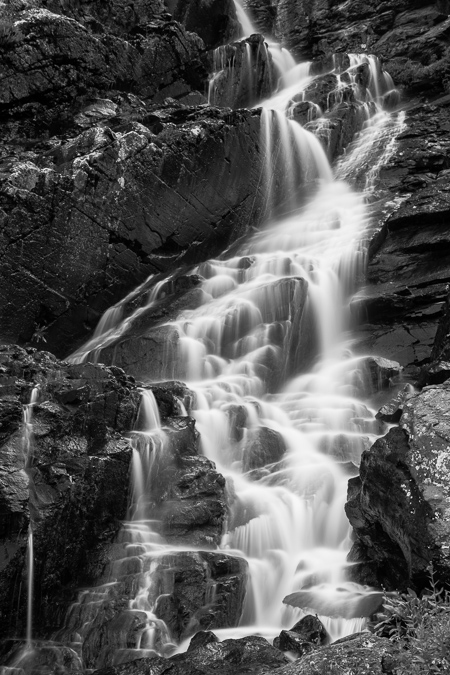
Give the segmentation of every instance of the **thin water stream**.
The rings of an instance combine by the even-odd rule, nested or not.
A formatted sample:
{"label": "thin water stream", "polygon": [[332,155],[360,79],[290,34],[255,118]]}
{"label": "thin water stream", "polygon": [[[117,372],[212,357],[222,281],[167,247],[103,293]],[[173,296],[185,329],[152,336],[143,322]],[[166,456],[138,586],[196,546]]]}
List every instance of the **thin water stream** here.
{"label": "thin water stream", "polygon": [[[385,99],[393,97],[393,83],[373,56],[351,55],[344,83],[352,85],[364,122],[361,132],[333,172],[319,139],[290,118],[293,96],[299,97],[312,80],[309,64],[296,65],[280,46],[268,45],[281,76],[278,91],[261,105],[262,144],[265,149],[266,220],[237,253],[200,264],[192,273],[202,276],[203,305],[183,312],[168,324],[178,336],[176,357],[164,364],[167,379],[182,378],[196,395],[192,411],[201,437],[202,451],[225,477],[233,500],[220,549],[247,560],[249,572],[247,592],[239,627],[214,631],[222,638],[258,633],[271,638],[309,612],[318,613],[333,640],[362,629],[366,610],[363,602],[373,592],[348,581],[349,525],[344,512],[349,473],[354,472],[361,453],[382,431],[369,401],[375,390],[363,358],[353,355],[349,303],[366,266],[364,240],[371,221],[366,196],[372,190],[379,166],[388,159],[403,123],[401,115],[392,116],[383,109]],[[135,648],[143,655],[172,639],[154,612],[157,598],[152,597],[152,576],[158,556],[177,550],[156,534],[149,507],[149,480],[158,457],[165,451],[165,437],[151,393],[143,391],[138,433],[134,432],[132,506],[124,531],[130,556],[140,558],[144,572],[130,610],[142,612],[148,617]],[[127,333],[140,313],[150,311],[168,281],[164,280],[154,286],[145,306],[123,318],[124,301],[107,312],[92,341],[72,356],[72,361],[101,360],[101,349]],[[258,463],[249,451],[267,434],[278,439],[281,453]],[[361,87],[353,73],[364,63],[370,70],[367,87]],[[255,32],[241,5],[235,0],[244,34]],[[365,192],[355,192],[346,181],[365,174]],[[79,600],[68,626],[76,627],[84,600]],[[237,439],[234,426],[236,409],[242,416],[242,435]],[[282,601],[296,593],[297,608]],[[280,187],[276,176],[282,171],[288,182]],[[326,122],[318,115],[315,130]],[[285,216],[276,207],[282,202]]]}

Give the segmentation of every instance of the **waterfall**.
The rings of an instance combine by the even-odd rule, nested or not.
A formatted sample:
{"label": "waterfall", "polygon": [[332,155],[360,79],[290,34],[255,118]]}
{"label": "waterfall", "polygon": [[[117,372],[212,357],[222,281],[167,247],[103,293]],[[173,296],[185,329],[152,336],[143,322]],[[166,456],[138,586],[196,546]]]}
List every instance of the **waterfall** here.
{"label": "waterfall", "polygon": [[[28,536],[26,562],[27,576],[27,613],[26,636],[26,649],[31,650],[32,646],[33,616],[34,567],[33,525],[33,524],[31,514],[28,530]],[[24,467],[31,483],[31,479],[29,471],[32,465],[33,459],[33,409],[39,398],[39,385],[32,387],[29,403],[24,406],[23,415],[23,421],[24,427],[23,440]]]}
{"label": "waterfall", "polygon": [[[344,71],[340,62],[334,61],[329,72],[337,81],[332,100],[342,103],[344,86],[351,88],[365,124],[333,172],[319,138],[328,123],[317,103],[309,131],[292,119],[292,111],[316,76],[311,73],[311,64],[295,64],[291,56],[277,45],[268,46],[281,78],[277,93],[261,102],[261,141],[266,157],[264,171],[267,199],[265,218],[256,233],[234,251],[199,265],[191,273],[201,278],[202,304],[162,323],[175,335],[173,349],[165,351],[162,375],[187,381],[196,398],[191,412],[201,436],[202,450],[224,476],[234,498],[220,548],[249,562],[248,588],[239,626],[215,631],[221,638],[259,633],[271,638],[309,612],[318,613],[333,640],[363,628],[366,612],[364,601],[375,592],[348,581],[349,524],[344,514],[348,477],[356,474],[360,455],[384,431],[370,403],[373,390],[365,372],[366,358],[353,355],[349,305],[365,266],[364,238],[371,221],[366,196],[372,190],[378,167],[388,159],[403,118],[390,116],[382,106],[395,98],[392,81],[373,56],[349,55],[349,67]],[[168,630],[157,617],[153,577],[160,557],[174,551],[154,530],[150,499],[156,463],[165,451],[165,436],[152,395],[144,389],[137,426],[133,434],[132,503],[123,534],[134,563],[142,570],[141,583],[128,609],[146,616],[136,649],[143,655],[154,650],[164,652],[171,640]],[[138,308],[126,298],[107,315],[92,340],[72,356],[72,360],[101,359],[101,350],[129,332],[139,315],[152,309],[173,279],[148,279],[132,297],[142,297]],[[225,62],[225,47],[216,51],[215,72],[209,84],[212,98]],[[268,436],[277,440],[277,452],[262,461],[254,452]],[[240,3],[235,0],[244,35],[255,32]],[[236,434],[233,412],[237,405],[243,414],[242,435]],[[78,625],[84,616],[80,600],[68,623]],[[363,192],[357,192],[347,183],[364,177]],[[370,148],[378,148],[377,160],[370,159]]]}

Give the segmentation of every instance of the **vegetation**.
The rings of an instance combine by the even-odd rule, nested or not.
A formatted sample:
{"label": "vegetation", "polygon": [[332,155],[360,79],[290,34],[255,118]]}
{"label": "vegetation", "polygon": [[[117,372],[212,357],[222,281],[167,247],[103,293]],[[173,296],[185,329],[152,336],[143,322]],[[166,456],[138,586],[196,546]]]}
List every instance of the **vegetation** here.
{"label": "vegetation", "polygon": [[435,673],[450,673],[450,592],[438,587],[433,570],[430,568],[430,591],[420,597],[410,588],[407,594],[398,594],[385,597],[384,608],[382,620],[374,628],[374,632],[379,635],[387,636],[398,645],[399,651],[394,670],[395,675],[429,675]]}

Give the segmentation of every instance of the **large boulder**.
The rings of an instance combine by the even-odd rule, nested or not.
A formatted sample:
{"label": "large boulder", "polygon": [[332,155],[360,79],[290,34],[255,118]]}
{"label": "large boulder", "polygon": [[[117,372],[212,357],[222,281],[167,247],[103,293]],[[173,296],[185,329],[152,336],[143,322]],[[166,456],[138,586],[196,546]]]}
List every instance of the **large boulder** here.
{"label": "large boulder", "polygon": [[377,440],[370,450],[363,453],[361,460],[360,477],[350,479],[346,511],[354,531],[355,541],[348,558],[356,564],[349,569],[353,577],[367,583],[391,589],[421,588],[426,584],[429,566],[433,566],[440,581],[450,586],[450,561],[448,543],[450,532],[449,510],[450,506],[449,464],[450,418],[450,386],[445,384],[426,387],[419,393],[410,395],[404,402],[400,426],[390,430],[387,435]]}

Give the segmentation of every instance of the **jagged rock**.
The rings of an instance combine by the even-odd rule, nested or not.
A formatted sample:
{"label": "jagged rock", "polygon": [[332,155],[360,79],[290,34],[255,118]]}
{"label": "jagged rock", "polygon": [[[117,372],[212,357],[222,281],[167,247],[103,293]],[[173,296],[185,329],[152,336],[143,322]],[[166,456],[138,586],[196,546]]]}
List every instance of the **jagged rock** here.
{"label": "jagged rock", "polygon": [[387,672],[385,666],[397,663],[396,659],[397,653],[397,648],[389,639],[378,637],[369,633],[359,633],[339,640],[332,644],[318,649],[304,657],[299,659],[292,664],[278,669],[277,675],[341,675],[352,673],[360,675],[381,675]]}
{"label": "jagged rock", "polygon": [[447,201],[448,183],[447,173],[450,166],[450,144],[448,138],[448,110],[450,99],[444,98],[432,106],[419,105],[409,111],[406,121],[407,127],[398,139],[398,148],[392,159],[380,172],[381,193],[389,200],[389,214],[381,228],[374,236],[369,249],[368,286],[352,301],[352,309],[361,322],[359,350],[377,353],[384,357],[399,361],[409,377],[417,377],[420,368],[429,360],[438,320],[442,312],[442,303],[447,295],[446,288],[450,275],[449,257],[450,245],[447,225],[449,210]]}
{"label": "jagged rock", "polygon": [[199,641],[194,637],[187,652],[165,659],[158,658],[150,659],[140,659],[124,665],[96,670],[92,675],[162,675],[166,673],[172,675],[237,675],[250,675],[260,673],[271,673],[288,662],[287,658],[269,644],[264,638],[257,636],[250,636],[241,639],[219,642],[215,640]]}
{"label": "jagged rock", "polygon": [[269,97],[276,90],[278,83],[278,74],[273,63],[271,55],[262,35],[256,34],[247,38],[219,48],[214,52],[213,70],[215,74],[210,83],[210,101],[215,105],[235,108],[250,107],[262,100]]}
{"label": "jagged rock", "polygon": [[410,396],[403,404],[403,414],[400,422],[401,428],[394,428],[384,437],[377,440],[370,450],[363,453],[359,478],[349,480],[349,492],[346,511],[354,530],[356,539],[348,559],[358,564],[350,569],[350,573],[368,583],[392,589],[411,587],[422,588],[426,580],[426,571],[431,562],[441,582],[450,583],[450,563],[447,544],[450,528],[448,517],[450,489],[448,479],[450,424],[449,414],[450,388],[445,384],[427,387],[421,392]]}
{"label": "jagged rock", "polygon": [[202,39],[208,48],[212,48],[230,43],[241,35],[241,29],[237,19],[235,6],[233,0],[166,0],[169,9],[176,20],[181,22],[187,30],[197,33]]}
{"label": "jagged rock", "polygon": [[449,293],[444,304],[443,313],[439,322],[430,358],[431,363],[425,367],[419,379],[420,385],[431,384],[439,384],[450,378],[450,293]]}
{"label": "jagged rock", "polygon": [[194,400],[194,394],[184,383],[176,381],[169,381],[149,386],[156,400],[161,418],[174,417],[184,414],[179,403],[183,405],[187,413],[189,413]]}
{"label": "jagged rock", "polygon": [[404,403],[411,394],[411,386],[406,386],[401,390],[390,400],[379,409],[376,414],[376,418],[388,423],[395,424],[400,421],[403,411]]}
{"label": "jagged rock", "polygon": [[221,642],[210,643],[197,649],[173,657],[169,660],[179,669],[174,672],[192,673],[189,669],[193,667],[203,674],[217,673],[217,675],[238,675],[264,673],[271,673],[288,662],[286,658],[266,640],[259,636],[250,636],[238,639],[228,639]]}
{"label": "jagged rock", "polygon": [[448,88],[449,51],[446,47],[450,24],[448,3],[429,0],[420,0],[412,4],[407,0],[389,0],[380,4],[378,0],[355,1],[350,4],[321,1],[310,3],[300,3],[294,0],[247,0],[247,6],[259,29],[267,34],[273,35],[299,59],[323,58],[337,52],[369,52],[381,57],[386,67],[397,83],[406,87],[412,92],[438,93]]}
{"label": "jagged rock", "polygon": [[152,473],[150,498],[152,506],[151,510],[154,518],[162,523],[155,526],[169,542],[209,548],[219,544],[222,532],[226,511],[225,480],[222,475],[217,473],[214,463],[199,453],[199,435],[195,428],[194,420],[187,417],[165,419],[165,431],[168,438],[164,453],[158,460]]}
{"label": "jagged rock", "polygon": [[387,387],[392,386],[393,382],[400,374],[403,369],[399,363],[377,356],[373,356],[364,358],[360,368],[369,376],[369,386],[367,389],[375,392]]}
{"label": "jagged rock", "polygon": [[[245,560],[214,551],[209,552],[201,551],[169,554],[158,558],[152,578],[152,587],[155,593],[155,597],[160,596],[156,602],[155,611],[158,617],[164,620],[174,638],[181,641],[196,632],[234,626],[239,623],[246,591],[248,566]],[[190,650],[203,646],[197,641]]]}
{"label": "jagged rock", "polygon": [[[17,13],[15,17],[21,36],[11,45],[0,45],[0,61],[4,75],[0,105],[9,118],[18,113],[29,118],[41,112],[41,118],[34,123],[34,133],[58,129],[62,130],[69,125],[73,114],[72,100],[81,95],[80,103],[86,102],[86,94],[120,90],[123,82],[127,82],[126,89],[146,98],[152,98],[159,93],[161,103],[166,96],[173,96],[177,85],[180,93],[189,93],[194,88],[202,89],[206,73],[200,59],[204,46],[199,37],[186,32],[177,22],[158,18],[145,24],[144,34],[136,34],[133,39],[126,40],[111,34],[94,34],[74,19],[39,8]],[[39,64],[37,77],[35,73],[35,64]]]}
{"label": "jagged rock", "polygon": [[338,77],[334,74],[327,74],[316,78],[306,87],[303,94],[304,100],[309,101],[319,106],[324,113],[336,105],[345,102],[354,102],[354,94],[353,90],[350,86],[340,87]]}
{"label": "jagged rock", "polygon": [[316,616],[308,615],[298,621],[290,630],[309,642],[310,642],[316,645],[324,645],[329,641],[329,637],[325,628],[320,620]]}
{"label": "jagged rock", "polygon": [[[186,109],[177,124],[163,122],[157,136],[141,124],[133,124],[127,131],[114,133],[109,129],[91,129],[58,148],[47,168],[41,168],[32,162],[15,164],[12,172],[4,175],[0,193],[0,204],[6,214],[3,218],[2,270],[3,278],[0,301],[3,339],[46,339],[49,347],[61,355],[77,343],[97,321],[99,314],[152,272],[163,270],[186,259],[193,261],[223,249],[231,237],[239,235],[258,213],[257,201],[246,199],[254,188],[259,195],[259,112],[243,111],[233,113]],[[229,171],[229,163],[242,166],[239,175]],[[212,161],[218,169],[213,174],[209,168]],[[13,309],[19,305],[24,309],[19,314]],[[89,249],[85,247],[86,236],[90,242]]]}
{"label": "jagged rock", "polygon": [[[4,346],[0,348],[1,379],[8,392],[2,400],[2,435],[0,481],[1,538],[6,555],[1,561],[0,584],[1,606],[0,623],[2,636],[25,634],[26,594],[20,594],[20,582],[24,569],[28,522],[33,522],[35,577],[35,592],[40,601],[34,605],[34,621],[42,635],[59,625],[75,588],[92,583],[100,576],[110,553],[111,544],[126,514],[131,450],[129,442],[122,434],[132,428],[140,398],[132,379],[119,370],[91,365],[74,366],[59,362],[49,353]],[[33,408],[33,437],[30,442],[31,453],[28,468],[24,471],[26,459],[22,405],[29,402],[31,387],[39,384],[39,396]]]}
{"label": "jagged rock", "polygon": [[293,652],[300,656],[311,652],[318,647],[328,642],[328,635],[325,628],[319,619],[311,615],[307,615],[294,625],[289,631],[283,630],[278,637],[274,639],[273,645],[282,651],[288,651]]}

